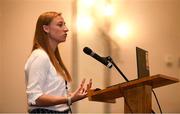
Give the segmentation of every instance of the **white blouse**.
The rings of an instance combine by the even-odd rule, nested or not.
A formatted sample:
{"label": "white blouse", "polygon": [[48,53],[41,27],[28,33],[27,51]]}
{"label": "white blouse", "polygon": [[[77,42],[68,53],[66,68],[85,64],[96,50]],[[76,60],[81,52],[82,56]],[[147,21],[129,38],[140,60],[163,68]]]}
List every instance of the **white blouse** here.
{"label": "white blouse", "polygon": [[[37,106],[32,106],[32,104],[36,104],[35,100],[43,94],[59,96],[67,96],[67,92],[65,88],[65,81],[62,76],[58,76],[60,75],[56,72],[55,68],[51,62],[49,57],[46,52],[42,49],[37,49],[35,50],[34,50],[28,59],[25,65],[25,69],[26,83],[27,86],[26,90],[28,101],[30,111],[31,110],[35,108],[37,108]],[[47,107],[42,107],[44,108],[52,110],[62,111],[68,109],[68,108],[67,104],[58,104],[60,105],[56,105]],[[69,89],[69,84],[68,87]]]}

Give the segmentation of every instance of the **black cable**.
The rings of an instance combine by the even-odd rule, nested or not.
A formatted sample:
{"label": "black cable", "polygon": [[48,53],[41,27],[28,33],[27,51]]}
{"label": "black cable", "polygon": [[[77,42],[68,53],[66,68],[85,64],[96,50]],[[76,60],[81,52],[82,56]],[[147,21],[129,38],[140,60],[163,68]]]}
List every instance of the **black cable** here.
{"label": "black cable", "polygon": [[69,107],[69,112],[72,114],[72,111],[70,105],[68,105]]}
{"label": "black cable", "polygon": [[[68,93],[68,89],[67,82],[65,79],[65,88],[67,93]],[[72,110],[70,106],[71,105],[67,103],[67,104],[69,108],[69,112],[72,114]]]}
{"label": "black cable", "polygon": [[156,95],[153,89],[152,90],[152,91],[154,95],[159,108],[161,114],[162,114],[162,110],[158,100]]}

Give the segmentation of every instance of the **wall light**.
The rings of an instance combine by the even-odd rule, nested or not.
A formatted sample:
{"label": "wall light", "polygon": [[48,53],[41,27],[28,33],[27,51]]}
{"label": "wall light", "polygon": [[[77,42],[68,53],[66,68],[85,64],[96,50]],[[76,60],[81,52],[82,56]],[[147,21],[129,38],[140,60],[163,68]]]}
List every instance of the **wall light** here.
{"label": "wall light", "polygon": [[96,13],[100,16],[101,14],[102,18],[104,16],[112,16],[114,13],[114,9],[112,5],[108,3],[101,3],[100,5],[100,2],[98,6],[96,6],[96,10],[97,12]]}
{"label": "wall light", "polygon": [[114,10],[112,6],[108,4],[104,6],[103,12],[105,16],[112,16],[114,14]]}
{"label": "wall light", "polygon": [[94,5],[95,4],[95,0],[81,0],[79,1],[80,5],[81,6],[90,7]]}
{"label": "wall light", "polygon": [[87,32],[92,28],[93,24],[93,22],[90,16],[78,16],[77,21],[77,28],[79,32]]}
{"label": "wall light", "polygon": [[115,34],[121,38],[124,38],[122,39],[127,38],[130,36],[131,30],[132,29],[128,23],[124,22],[122,23],[121,23],[116,26],[115,31],[116,33]]}

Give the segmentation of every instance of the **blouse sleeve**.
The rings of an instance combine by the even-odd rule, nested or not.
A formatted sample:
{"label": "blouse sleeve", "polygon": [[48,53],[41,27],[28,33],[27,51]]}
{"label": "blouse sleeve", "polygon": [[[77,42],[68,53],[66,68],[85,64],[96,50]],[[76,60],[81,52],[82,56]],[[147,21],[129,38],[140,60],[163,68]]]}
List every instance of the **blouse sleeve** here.
{"label": "blouse sleeve", "polygon": [[47,74],[49,69],[49,61],[48,63],[49,59],[48,56],[40,55],[36,56],[35,56],[29,64],[28,64],[26,72],[27,82],[27,86],[26,91],[28,99],[28,104],[30,105],[34,105],[37,103],[35,102],[37,98],[41,96],[43,93],[43,84],[45,83]]}

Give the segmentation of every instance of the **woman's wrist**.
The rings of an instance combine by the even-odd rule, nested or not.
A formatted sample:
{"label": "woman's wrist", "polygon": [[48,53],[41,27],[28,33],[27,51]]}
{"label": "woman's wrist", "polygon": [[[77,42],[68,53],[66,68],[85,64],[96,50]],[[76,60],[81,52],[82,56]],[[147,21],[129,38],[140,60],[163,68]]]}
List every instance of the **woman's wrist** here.
{"label": "woman's wrist", "polygon": [[67,102],[68,106],[72,105],[72,98],[69,96],[67,96]]}

